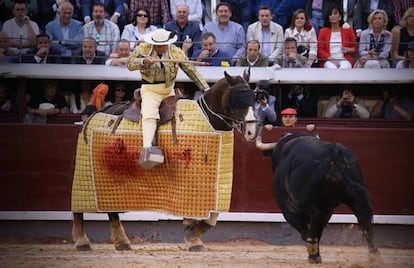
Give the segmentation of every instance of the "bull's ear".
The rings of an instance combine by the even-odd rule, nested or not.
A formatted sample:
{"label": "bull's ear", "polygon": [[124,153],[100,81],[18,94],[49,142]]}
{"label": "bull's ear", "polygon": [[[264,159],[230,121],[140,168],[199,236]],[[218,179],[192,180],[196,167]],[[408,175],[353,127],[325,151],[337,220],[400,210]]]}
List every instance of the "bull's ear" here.
{"label": "bull's ear", "polygon": [[233,77],[229,75],[225,70],[224,73],[226,79],[228,83],[228,84],[232,85],[233,83]]}
{"label": "bull's ear", "polygon": [[250,76],[250,66],[249,68],[244,70],[243,74],[243,78],[244,78],[246,82],[249,82]]}

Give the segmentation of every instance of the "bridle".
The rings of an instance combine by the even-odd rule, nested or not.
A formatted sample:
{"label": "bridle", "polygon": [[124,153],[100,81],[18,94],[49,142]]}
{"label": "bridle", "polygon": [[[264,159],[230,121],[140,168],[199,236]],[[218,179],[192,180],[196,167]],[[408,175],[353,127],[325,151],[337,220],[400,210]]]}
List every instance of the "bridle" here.
{"label": "bridle", "polygon": [[[242,120],[236,119],[221,113],[218,113],[212,110],[207,103],[203,94],[197,101],[200,107],[204,114],[208,117],[208,112],[212,115],[219,119],[228,127],[232,129],[235,129],[241,133],[245,133],[245,125],[248,123],[253,123],[251,122],[257,123],[260,121],[256,120]],[[238,93],[234,93],[232,94],[236,94],[242,92],[244,92],[240,90],[236,92]],[[234,86],[233,88],[237,87],[241,87],[242,85],[238,86]]]}
{"label": "bridle", "polygon": [[240,131],[240,125],[245,121],[234,119],[223,114],[220,114],[213,111],[208,105],[205,99],[204,95],[198,99],[198,101],[199,105],[205,115],[208,116],[207,110],[210,114],[211,114],[220,119],[224,124],[230,128],[235,128]]}

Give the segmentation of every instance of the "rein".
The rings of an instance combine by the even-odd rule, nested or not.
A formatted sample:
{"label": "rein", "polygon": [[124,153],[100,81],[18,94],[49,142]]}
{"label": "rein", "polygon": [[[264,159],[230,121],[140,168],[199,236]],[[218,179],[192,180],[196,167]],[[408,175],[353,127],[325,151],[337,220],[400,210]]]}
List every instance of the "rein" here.
{"label": "rein", "polygon": [[[230,128],[235,128],[239,131],[241,132],[241,124],[243,124],[243,121],[237,120],[229,117],[225,115],[214,112],[208,105],[205,99],[204,95],[202,95],[198,100],[200,108],[201,108],[204,114],[208,117],[207,111],[209,112],[218,118]],[[231,121],[232,124],[231,124],[225,120],[227,120]],[[207,110],[206,112],[205,107]]]}

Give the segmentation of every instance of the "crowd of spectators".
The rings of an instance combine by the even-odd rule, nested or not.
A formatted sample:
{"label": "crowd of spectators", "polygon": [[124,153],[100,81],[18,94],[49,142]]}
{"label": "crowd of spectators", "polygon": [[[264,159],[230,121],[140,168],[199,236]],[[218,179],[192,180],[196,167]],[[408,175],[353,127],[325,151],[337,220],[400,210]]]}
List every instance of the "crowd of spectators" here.
{"label": "crowd of spectators", "polygon": [[[114,66],[126,66],[131,53],[139,43],[144,41],[144,35],[159,28],[164,28],[177,34],[177,44],[191,60],[207,62],[214,66],[234,66],[269,67],[274,70],[284,68],[414,68],[414,1],[410,0],[403,1],[367,0],[330,1],[324,0],[239,1],[221,0],[212,13],[206,12],[206,6],[211,5],[210,1],[158,0],[83,0],[79,1],[71,0],[41,1],[7,0],[1,2],[0,41],[0,63],[22,63],[44,64],[48,63],[77,64],[98,64]],[[300,94],[289,92],[289,96],[310,96],[303,87],[304,93]],[[293,107],[301,117],[303,107]],[[296,99],[292,103],[299,104],[303,99]],[[330,118],[334,112],[324,115]]]}
{"label": "crowd of spectators", "polygon": [[[96,41],[96,50],[104,52],[103,58],[107,58],[116,51],[117,42],[121,39],[129,41],[131,50],[142,41],[145,34],[161,27],[176,32],[178,37],[176,44],[186,52],[189,58],[197,58],[194,52],[200,50],[202,45],[201,35],[208,32],[213,34],[218,49],[230,59],[229,66],[236,65],[239,59],[247,59],[246,43],[251,40],[259,41],[260,54],[267,57],[268,67],[285,61],[284,45],[287,38],[295,38],[298,54],[307,58],[307,63],[303,67],[348,68],[381,68],[396,67],[399,62],[405,59],[409,42],[414,41],[414,1],[410,0],[403,1],[367,0],[329,1],[325,0],[267,1],[263,0],[247,1],[235,1],[225,0],[219,1],[212,14],[206,13],[206,6],[211,5],[210,1],[156,0],[80,0],[31,1],[21,0],[2,1],[2,15],[0,23],[1,46],[7,48],[0,51],[1,62],[21,62],[24,54],[34,54],[38,46],[36,37],[41,34],[49,35],[50,51],[61,52],[53,57],[60,57],[53,63],[77,63],[82,56],[82,41],[89,37]],[[47,63],[48,61],[35,61],[39,63]],[[245,60],[245,66],[252,65]]]}

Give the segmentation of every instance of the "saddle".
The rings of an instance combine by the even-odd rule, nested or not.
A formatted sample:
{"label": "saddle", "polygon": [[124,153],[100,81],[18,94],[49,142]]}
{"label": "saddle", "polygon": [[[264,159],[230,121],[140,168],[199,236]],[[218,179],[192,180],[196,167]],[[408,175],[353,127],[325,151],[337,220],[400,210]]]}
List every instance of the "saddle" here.
{"label": "saddle", "polygon": [[[134,101],[129,101],[111,105],[94,112],[89,116],[84,125],[84,139],[85,143],[88,143],[85,130],[87,127],[91,118],[98,112],[101,112],[109,114],[117,115],[119,116],[114,125],[112,129],[111,133],[115,133],[120,123],[123,118],[130,120],[134,122],[139,122],[141,119],[141,101],[142,101],[139,88],[134,91]],[[168,97],[162,101],[159,110],[160,116],[160,120],[157,122],[158,126],[162,125],[166,123],[171,120],[172,124],[172,134],[173,142],[177,144],[176,126],[175,115],[177,108],[177,101],[181,98],[181,94],[176,91],[176,95]],[[182,122],[183,120],[182,115],[180,113],[179,117]],[[156,139],[157,134],[156,132],[155,137]]]}
{"label": "saddle", "polygon": [[[174,143],[178,142],[177,141],[176,130],[176,122],[175,115],[177,108],[177,103],[178,99],[182,96],[176,92],[176,95],[168,97],[162,101],[159,109],[160,119],[157,123],[159,127],[160,126],[170,121],[171,121],[172,125],[172,134]],[[121,107],[114,107],[114,111],[118,112],[122,112],[122,117],[135,122],[139,122],[141,119],[141,101],[142,101],[139,88],[134,91],[134,97],[135,101],[129,103],[125,106]],[[181,114],[179,119],[182,120]]]}

